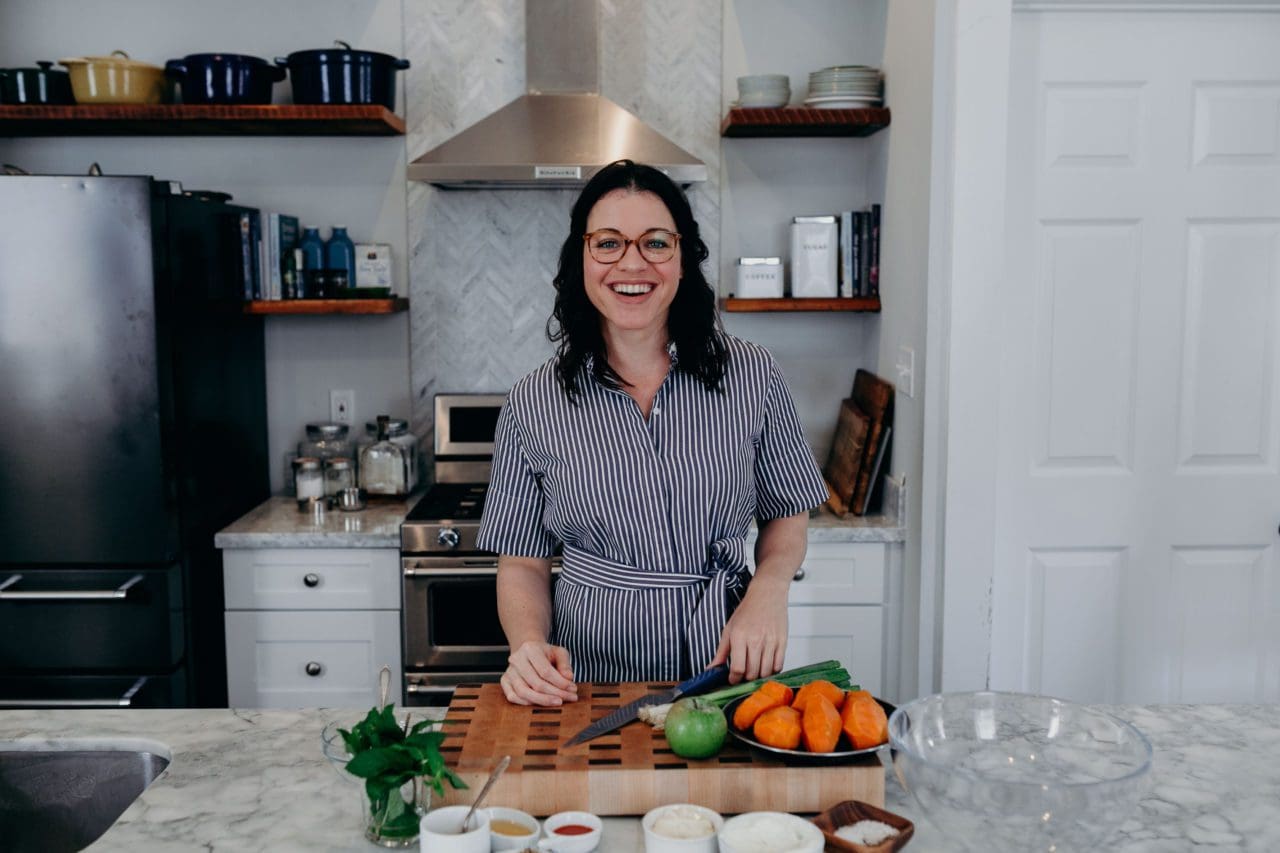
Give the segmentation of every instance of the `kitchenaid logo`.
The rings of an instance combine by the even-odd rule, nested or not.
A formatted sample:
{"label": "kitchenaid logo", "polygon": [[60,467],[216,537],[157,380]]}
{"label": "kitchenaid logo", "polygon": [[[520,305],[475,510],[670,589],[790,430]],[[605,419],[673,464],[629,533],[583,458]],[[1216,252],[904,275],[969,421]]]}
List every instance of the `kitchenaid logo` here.
{"label": "kitchenaid logo", "polygon": [[577,180],[581,178],[581,166],[535,166],[535,179],[572,179]]}

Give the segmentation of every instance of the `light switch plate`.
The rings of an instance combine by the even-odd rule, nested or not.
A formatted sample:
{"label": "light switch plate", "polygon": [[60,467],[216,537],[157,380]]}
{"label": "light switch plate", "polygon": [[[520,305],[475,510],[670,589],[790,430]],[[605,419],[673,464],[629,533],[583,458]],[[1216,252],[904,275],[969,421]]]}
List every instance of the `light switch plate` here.
{"label": "light switch plate", "polygon": [[914,380],[915,354],[912,348],[905,346],[899,346],[897,360],[895,366],[897,390],[909,397],[914,397]]}
{"label": "light switch plate", "polygon": [[332,422],[350,425],[353,421],[354,413],[354,391],[347,389],[331,389],[330,394],[330,418]]}

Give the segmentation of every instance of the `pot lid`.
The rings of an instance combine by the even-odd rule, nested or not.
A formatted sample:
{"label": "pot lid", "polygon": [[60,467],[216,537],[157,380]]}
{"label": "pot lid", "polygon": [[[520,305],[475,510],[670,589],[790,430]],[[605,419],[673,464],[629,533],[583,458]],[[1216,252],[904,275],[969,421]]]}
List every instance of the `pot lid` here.
{"label": "pot lid", "polygon": [[59,64],[66,66],[91,63],[115,65],[120,67],[144,69],[148,70],[163,71],[164,69],[160,66],[149,63],[131,59],[126,52],[117,50],[109,56],[88,56],[59,59]]}

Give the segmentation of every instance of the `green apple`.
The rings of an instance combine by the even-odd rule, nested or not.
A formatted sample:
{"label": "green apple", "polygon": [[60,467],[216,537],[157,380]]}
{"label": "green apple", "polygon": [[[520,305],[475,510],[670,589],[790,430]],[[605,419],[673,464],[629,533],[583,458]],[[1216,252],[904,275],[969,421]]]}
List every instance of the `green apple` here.
{"label": "green apple", "polygon": [[673,753],[684,758],[695,759],[709,758],[719,753],[727,734],[727,721],[721,708],[714,703],[701,697],[682,698],[674,703],[667,715],[664,725],[664,733]]}

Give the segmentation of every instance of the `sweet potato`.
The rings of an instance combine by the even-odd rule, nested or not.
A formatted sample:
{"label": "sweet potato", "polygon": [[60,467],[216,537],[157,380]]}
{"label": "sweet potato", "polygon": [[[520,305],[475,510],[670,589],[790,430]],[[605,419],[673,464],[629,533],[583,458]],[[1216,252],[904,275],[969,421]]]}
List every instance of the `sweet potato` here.
{"label": "sweet potato", "polygon": [[831,682],[819,679],[802,685],[790,704],[799,711],[805,712],[810,697],[816,695],[822,695],[838,710],[842,704],[845,692]]}
{"label": "sweet potato", "polygon": [[802,735],[801,713],[786,705],[780,705],[763,712],[755,721],[752,730],[756,740],[765,745],[785,749],[796,749],[800,743]]}
{"label": "sweet potato", "polygon": [[786,686],[780,682],[770,680],[765,682],[757,691],[776,696],[780,699],[782,704],[791,704],[793,699],[794,693],[791,687]]}
{"label": "sweet potato", "polygon": [[774,693],[766,692],[762,686],[735,707],[733,718],[733,725],[739,730],[745,731],[751,729],[754,723],[759,716],[770,709],[781,706],[785,704],[780,696]]}
{"label": "sweet potato", "polygon": [[821,753],[832,752],[835,748],[842,730],[840,714],[824,694],[816,692],[810,695],[802,715],[802,741],[806,750],[813,753]]}
{"label": "sweet potato", "polygon": [[840,712],[841,727],[855,749],[863,749],[881,745],[888,740],[887,718],[883,709],[867,691],[851,691],[847,696]]}

